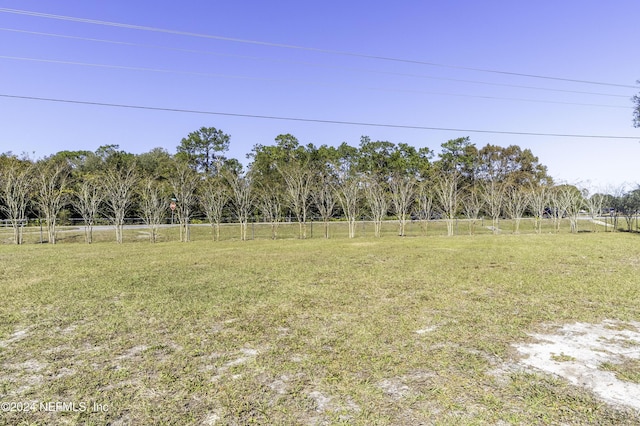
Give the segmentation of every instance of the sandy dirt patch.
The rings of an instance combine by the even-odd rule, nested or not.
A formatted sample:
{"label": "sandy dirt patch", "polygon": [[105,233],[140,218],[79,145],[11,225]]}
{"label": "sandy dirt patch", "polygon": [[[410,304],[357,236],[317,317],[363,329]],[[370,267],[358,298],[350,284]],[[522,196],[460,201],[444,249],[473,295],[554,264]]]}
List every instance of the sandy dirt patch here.
{"label": "sandy dirt patch", "polygon": [[614,405],[620,405],[640,410],[640,384],[618,379],[614,372],[603,370],[603,364],[621,364],[627,361],[640,359],[640,323],[636,322],[625,323],[613,320],[605,320],[600,324],[578,323],[565,325],[550,334],[530,334],[537,342],[513,345],[523,356],[521,363],[533,368],[562,377],[574,385],[587,388],[603,400]]}
{"label": "sandy dirt patch", "polygon": [[0,340],[0,347],[5,348],[12,344],[21,340],[27,337],[29,330],[30,332],[29,328],[24,328],[26,329],[20,329],[15,331],[8,339],[4,340]]}

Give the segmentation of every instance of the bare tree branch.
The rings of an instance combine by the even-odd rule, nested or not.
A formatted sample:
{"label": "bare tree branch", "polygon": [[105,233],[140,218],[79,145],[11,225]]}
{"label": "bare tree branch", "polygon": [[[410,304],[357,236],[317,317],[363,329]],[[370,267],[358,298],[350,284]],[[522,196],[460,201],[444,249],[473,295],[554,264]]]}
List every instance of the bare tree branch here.
{"label": "bare tree branch", "polygon": [[103,189],[105,202],[107,206],[107,213],[109,218],[115,227],[116,237],[116,243],[123,243],[123,230],[124,220],[127,212],[132,203],[134,188],[138,180],[134,164],[129,164],[121,167],[113,166],[106,170],[103,177],[104,181]]}

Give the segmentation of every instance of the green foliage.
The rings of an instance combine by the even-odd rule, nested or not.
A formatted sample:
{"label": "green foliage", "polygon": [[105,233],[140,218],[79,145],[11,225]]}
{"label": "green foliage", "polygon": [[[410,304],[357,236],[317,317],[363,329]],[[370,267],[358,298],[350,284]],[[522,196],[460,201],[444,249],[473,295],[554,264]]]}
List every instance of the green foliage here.
{"label": "green foliage", "polygon": [[471,142],[469,137],[463,137],[450,140],[441,145],[442,151],[439,155],[439,160],[438,169],[446,173],[450,172],[457,171],[466,177],[471,177],[474,175],[473,170],[476,166],[477,162],[478,152],[474,144]]}
{"label": "green foliage", "polygon": [[489,144],[484,147],[478,152],[477,171],[476,176],[481,179],[490,180],[523,186],[538,185],[547,185],[552,183],[552,179],[548,176],[546,166],[541,165],[537,157],[535,157],[529,149],[522,150],[518,145],[511,145],[505,148]]}
{"label": "green foliage", "polygon": [[427,148],[416,149],[416,148],[404,143],[396,144],[386,141],[373,141],[367,136],[362,136],[357,154],[357,170],[361,173],[365,174],[375,179],[380,182],[388,181],[391,177],[400,175],[414,177],[424,177],[427,173],[430,167],[429,161],[432,156],[431,151]]}
{"label": "green foliage", "polygon": [[205,174],[217,174],[225,160],[224,154],[229,148],[230,136],[219,130],[214,127],[203,127],[196,131],[189,133],[187,137],[182,139],[177,149],[176,158],[187,163],[196,170]]}
{"label": "green foliage", "polygon": [[[271,145],[256,144],[248,155],[255,205],[250,208],[258,216],[263,213],[257,199],[287,200],[286,191],[292,189],[292,177],[304,172],[306,179],[313,183],[307,196],[301,196],[297,204],[303,207],[283,205],[282,215],[287,217],[298,212],[304,216],[307,205],[312,216],[318,216],[317,203],[313,202],[320,181],[335,193],[343,183],[352,180],[372,179],[386,187],[394,180],[409,180],[420,184],[423,189],[433,189],[439,178],[450,173],[456,173],[458,178],[456,198],[463,201],[472,199],[473,188],[478,188],[487,182],[529,189],[552,183],[546,168],[530,150],[514,145],[503,147],[489,144],[479,150],[469,137],[456,138],[443,143],[437,156],[427,147],[417,148],[408,144],[377,140],[362,135],[358,147],[344,142],[337,146],[322,145],[318,146],[300,141],[291,133],[277,135]],[[147,152],[135,155],[124,151],[116,144],[100,146],[95,152],[84,150],[59,152],[46,160],[65,161],[71,169],[70,189],[76,193],[86,179],[104,183],[103,177],[111,170],[127,170],[134,167],[136,175],[142,179],[150,177],[160,182],[167,182],[177,168],[177,163],[186,163],[202,178],[223,175],[243,175],[244,167],[237,159],[224,157],[229,147],[230,136],[213,127],[202,127],[182,139],[174,155],[162,148],[155,148]],[[32,165],[34,160],[7,153],[0,156],[0,173],[11,164]],[[617,212],[629,212],[629,208],[622,205],[621,193],[611,198],[609,206],[615,206]],[[412,199],[406,214],[420,216],[418,198]],[[139,193],[128,211],[134,217],[140,217]],[[371,210],[365,197],[359,197],[357,209],[365,214]],[[193,214],[203,215],[204,211],[198,206]],[[479,211],[480,215],[488,213],[486,204]],[[73,206],[67,206],[76,218],[78,213]],[[467,210],[456,207],[456,214]],[[285,175],[290,178],[287,185]],[[101,213],[106,212],[102,204]]]}
{"label": "green foliage", "polygon": [[631,191],[627,192],[621,197],[617,201],[616,206],[618,211],[625,217],[627,224],[627,230],[631,232],[638,213],[640,213],[640,189],[636,189]]}
{"label": "green foliage", "polygon": [[143,176],[151,176],[164,181],[176,168],[176,161],[172,155],[163,148],[157,147],[159,148],[154,148],[150,151],[136,156],[136,163],[140,173]]}

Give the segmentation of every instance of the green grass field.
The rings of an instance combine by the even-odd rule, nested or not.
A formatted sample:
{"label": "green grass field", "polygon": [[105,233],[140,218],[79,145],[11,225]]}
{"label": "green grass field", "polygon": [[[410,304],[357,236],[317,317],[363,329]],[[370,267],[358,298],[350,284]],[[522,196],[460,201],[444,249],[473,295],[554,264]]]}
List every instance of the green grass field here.
{"label": "green grass field", "polygon": [[[7,410],[0,415],[0,424],[239,424],[638,424],[640,414],[604,403],[588,392],[552,376],[517,368],[518,355],[512,344],[529,340],[528,334],[551,324],[640,319],[640,238],[634,233],[605,233],[500,235],[393,237],[393,229],[383,237],[288,239],[272,241],[266,237],[244,242],[230,239],[213,243],[206,227],[189,243],[168,242],[115,245],[109,232],[97,244],[0,245],[0,272],[2,279],[0,313],[0,401]],[[52,402],[75,404],[75,413],[68,405],[49,410]],[[124,241],[136,241],[136,233],[128,233]],[[17,410],[25,402],[32,411]]]}

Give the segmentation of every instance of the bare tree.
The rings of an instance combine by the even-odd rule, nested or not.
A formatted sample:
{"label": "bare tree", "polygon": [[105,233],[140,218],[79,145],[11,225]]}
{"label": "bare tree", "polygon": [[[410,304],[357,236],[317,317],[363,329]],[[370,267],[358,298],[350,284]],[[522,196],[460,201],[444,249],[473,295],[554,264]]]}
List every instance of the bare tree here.
{"label": "bare tree", "polygon": [[627,229],[630,233],[633,227],[633,223],[636,219],[640,208],[640,189],[636,189],[627,192],[621,197],[619,205],[622,214],[625,218],[627,225]]}
{"label": "bare tree", "polygon": [[324,236],[327,240],[329,237],[329,220],[333,215],[336,204],[336,198],[331,183],[330,177],[325,173],[319,175],[318,179],[312,190],[312,197],[315,205],[322,219],[324,227]]}
{"label": "bare tree", "polygon": [[459,172],[453,171],[445,172],[441,173],[435,183],[434,187],[439,206],[446,221],[447,225],[447,235],[450,236],[454,235],[454,222],[458,211],[459,191],[458,187],[460,178]]}
{"label": "bare tree", "polygon": [[590,217],[592,223],[593,231],[598,233],[598,217],[602,214],[603,204],[605,198],[605,194],[597,192],[590,195],[587,189],[583,189],[583,194],[585,205]]}
{"label": "bare tree", "polygon": [[137,184],[138,178],[134,164],[130,164],[119,167],[113,166],[107,169],[104,173],[104,184],[102,187],[104,191],[104,198],[107,209],[107,216],[113,224],[115,228],[116,238],[116,242],[120,244],[123,242],[123,230],[124,220],[127,212],[132,203],[135,185]]}
{"label": "bare tree", "polygon": [[389,184],[393,208],[399,223],[399,236],[405,236],[406,224],[410,217],[411,207],[414,199],[416,182],[414,177],[396,174],[391,177]]}
{"label": "bare tree", "polygon": [[93,239],[93,227],[98,216],[100,206],[104,198],[103,190],[95,178],[85,176],[76,190],[71,200],[72,204],[82,217],[84,223],[85,239],[86,243],[92,243]]}
{"label": "bare tree", "polygon": [[57,217],[60,211],[68,201],[69,196],[68,181],[70,177],[70,169],[67,163],[60,161],[49,160],[37,164],[34,176],[35,192],[34,202],[40,214],[44,215],[47,226],[48,242],[52,244],[56,244],[56,235]]}
{"label": "bare tree", "polygon": [[359,176],[354,174],[350,174],[341,177],[335,188],[336,197],[337,197],[342,208],[348,223],[348,232],[349,238],[355,238],[355,233],[356,223],[359,213],[359,203],[361,195],[361,181]]}
{"label": "bare tree", "polygon": [[565,200],[560,196],[560,191],[556,186],[550,190],[549,197],[551,207],[550,212],[553,222],[555,232],[559,234],[561,221],[565,214],[566,209],[566,205],[564,203]]}
{"label": "bare tree", "polygon": [[469,229],[469,234],[472,235],[475,233],[475,229],[478,219],[479,214],[483,206],[483,202],[480,196],[479,191],[476,186],[472,186],[464,195],[462,199],[462,209],[468,221]]}
{"label": "bare tree", "polygon": [[306,166],[306,164],[292,163],[288,163],[286,166],[278,167],[278,169],[282,175],[286,185],[285,189],[285,193],[291,208],[299,224],[299,239],[306,239],[306,221],[311,190],[312,173]]}
{"label": "bare tree", "polygon": [[572,233],[576,233],[578,230],[577,219],[579,211],[582,205],[582,194],[577,188],[571,185],[561,185],[553,188],[550,194],[550,198],[552,206],[552,216],[554,220],[554,224],[556,233],[560,231],[561,220],[566,216],[570,219],[570,229]]}
{"label": "bare tree", "polygon": [[534,186],[532,183],[529,190],[529,207],[534,217],[534,225],[536,233],[540,234],[542,230],[542,221],[550,204],[550,197],[549,188],[545,185],[540,185]]}
{"label": "bare tree", "polygon": [[626,192],[627,184],[619,184],[621,185],[613,186],[607,188],[607,194],[606,201],[608,202],[607,209],[609,207],[612,224],[612,232],[618,232],[618,221],[623,209],[622,206],[622,200]]}
{"label": "bare tree", "polygon": [[165,218],[169,205],[168,195],[157,180],[152,177],[147,177],[142,183],[140,190],[140,209],[144,222],[149,228],[149,238],[152,243],[158,242],[157,241],[159,227]]}
{"label": "bare tree", "polygon": [[363,182],[365,196],[371,212],[371,217],[374,224],[374,233],[375,237],[381,237],[381,228],[383,220],[388,211],[389,203],[389,196],[387,191],[383,184],[372,178],[368,178]]}
{"label": "bare tree", "polygon": [[243,175],[239,173],[227,172],[225,175],[230,186],[231,190],[233,204],[233,208],[240,225],[240,239],[243,241],[247,240],[247,223],[253,207],[254,195],[252,179],[251,173],[247,173]]}
{"label": "bare tree", "polygon": [[504,185],[496,180],[492,179],[483,184],[481,188],[481,195],[488,212],[492,219],[492,225],[491,229],[494,234],[499,233],[499,219],[502,211],[504,200]]}
{"label": "bare tree", "polygon": [[184,164],[178,164],[174,173],[169,179],[169,183],[172,187],[173,193],[176,199],[176,211],[180,226],[180,242],[190,242],[190,223],[192,210],[196,202],[196,189],[200,179],[198,174],[191,168]]}
{"label": "bare tree", "polygon": [[419,218],[421,227],[425,236],[427,232],[428,224],[434,213],[434,206],[435,192],[431,182],[426,180],[420,183],[418,187],[417,197],[417,206],[418,210],[417,214]]}
{"label": "bare tree", "polygon": [[258,196],[259,204],[260,209],[266,221],[270,223],[271,231],[271,237],[273,240],[277,239],[277,233],[279,225],[282,220],[282,197],[280,191],[270,186],[262,187]]}
{"label": "bare tree", "polygon": [[220,228],[222,220],[224,208],[229,199],[229,194],[228,187],[219,175],[202,181],[201,194],[199,198],[201,205],[208,220],[212,227],[212,235],[214,241],[220,241]]}
{"label": "bare tree", "polygon": [[570,229],[572,233],[578,233],[578,216],[583,204],[583,199],[582,194],[575,186],[564,185],[559,196],[563,199],[562,204],[566,205],[565,210],[570,222]]}
{"label": "bare tree", "polygon": [[528,205],[529,204],[528,195],[520,185],[512,184],[507,186],[505,192],[505,211],[507,215],[513,222],[513,233],[518,235],[521,220]]}
{"label": "bare tree", "polygon": [[3,202],[0,206],[10,221],[13,229],[13,239],[15,244],[23,244],[23,228],[27,221],[26,211],[29,201],[29,192],[33,178],[31,165],[23,166],[17,162],[5,167],[0,178],[0,196]]}

